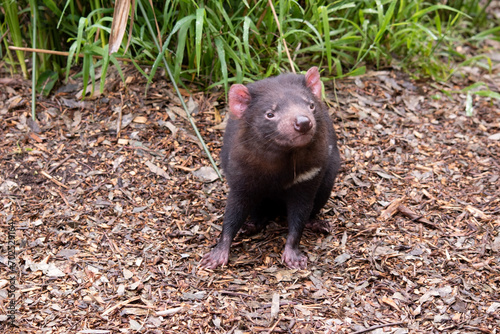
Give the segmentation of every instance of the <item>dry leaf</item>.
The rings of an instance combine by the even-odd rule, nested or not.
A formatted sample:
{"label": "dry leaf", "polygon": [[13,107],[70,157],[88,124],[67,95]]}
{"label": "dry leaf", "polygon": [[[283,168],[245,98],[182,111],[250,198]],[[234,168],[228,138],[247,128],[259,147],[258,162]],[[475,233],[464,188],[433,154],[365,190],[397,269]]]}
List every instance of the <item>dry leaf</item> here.
{"label": "dry leaf", "polygon": [[395,310],[400,311],[399,307],[397,305],[394,300],[388,297],[382,297],[381,301],[386,304],[394,308]]}
{"label": "dry leaf", "polygon": [[194,176],[198,177],[201,181],[208,183],[210,183],[218,179],[218,175],[212,167],[204,166],[195,171],[192,172]]}
{"label": "dry leaf", "polygon": [[131,0],[115,0],[114,11],[109,40],[109,55],[118,51],[125,33],[127,22],[129,12],[131,4]]}
{"label": "dry leaf", "polygon": [[146,161],[145,163],[147,167],[148,167],[150,171],[159,176],[169,179],[169,177],[166,171],[161,168],[150,161]]}

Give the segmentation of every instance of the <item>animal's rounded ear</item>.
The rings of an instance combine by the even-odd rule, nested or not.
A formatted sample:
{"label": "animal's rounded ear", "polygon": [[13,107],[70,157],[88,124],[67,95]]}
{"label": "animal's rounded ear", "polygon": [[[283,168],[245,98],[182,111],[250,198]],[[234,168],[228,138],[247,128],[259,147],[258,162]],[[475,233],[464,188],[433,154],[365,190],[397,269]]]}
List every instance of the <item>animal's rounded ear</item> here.
{"label": "animal's rounded ear", "polygon": [[229,94],[229,107],[232,114],[237,118],[241,118],[248,107],[251,99],[250,94],[247,87],[241,84],[235,84],[230,87]]}
{"label": "animal's rounded ear", "polygon": [[306,83],[306,85],[319,100],[321,100],[322,85],[320,79],[320,75],[317,67],[311,67],[307,72],[305,75]]}

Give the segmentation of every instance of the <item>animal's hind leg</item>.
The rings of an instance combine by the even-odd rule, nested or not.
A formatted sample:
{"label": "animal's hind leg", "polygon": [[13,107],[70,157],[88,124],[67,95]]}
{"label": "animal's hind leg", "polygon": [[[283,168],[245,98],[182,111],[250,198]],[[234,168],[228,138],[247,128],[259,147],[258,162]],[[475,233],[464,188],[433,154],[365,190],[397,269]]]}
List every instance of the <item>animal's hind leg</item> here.
{"label": "animal's hind leg", "polygon": [[313,209],[311,213],[310,217],[306,224],[305,228],[309,229],[315,232],[326,233],[331,232],[331,226],[328,221],[315,218],[316,216],[324,206],[327,202],[330,197],[334,182],[337,171],[332,164],[324,176],[321,184],[316,193]]}
{"label": "animal's hind leg", "polygon": [[328,171],[317,191],[315,196],[313,209],[311,213],[311,218],[318,214],[327,202],[330,197],[334,182],[334,176],[328,175]]}
{"label": "animal's hind leg", "polygon": [[323,233],[327,233],[331,232],[331,227],[329,221],[316,218],[316,216],[324,206],[327,202],[330,197],[333,182],[331,182],[332,185],[328,184],[324,184],[319,188],[315,198],[314,206],[308,221],[306,223],[305,228],[311,230],[315,232]]}
{"label": "animal's hind leg", "polygon": [[332,229],[331,226],[330,222],[327,220],[320,219],[314,218],[310,218],[307,222],[305,226],[305,228],[314,232],[319,233],[330,233]]}
{"label": "animal's hind leg", "polygon": [[261,218],[257,218],[257,217],[251,215],[249,219],[245,222],[241,229],[241,233],[247,235],[253,235],[258,233],[264,229],[267,225],[268,221],[265,217]]}
{"label": "animal's hind leg", "polygon": [[267,200],[261,200],[263,201],[251,211],[249,218],[242,227],[241,232],[246,235],[251,235],[256,234],[265,229],[268,224],[270,220],[274,219],[279,213],[280,203],[275,201]]}

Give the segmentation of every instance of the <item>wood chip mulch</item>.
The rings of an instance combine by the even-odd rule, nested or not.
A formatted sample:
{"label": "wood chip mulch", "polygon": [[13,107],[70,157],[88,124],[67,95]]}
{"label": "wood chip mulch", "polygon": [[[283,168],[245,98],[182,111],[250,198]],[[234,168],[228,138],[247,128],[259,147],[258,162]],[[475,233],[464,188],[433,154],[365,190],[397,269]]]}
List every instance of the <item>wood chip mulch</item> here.
{"label": "wood chip mulch", "polygon": [[[336,82],[336,92],[328,81],[326,89],[344,163],[331,197],[320,217],[331,222],[331,234],[304,233],[301,248],[309,258],[308,270],[288,270],[280,261],[286,235],[286,224],[272,223],[265,232],[250,237],[236,236],[228,266],[211,272],[197,267],[202,256],[215,244],[220,231],[228,185],[214,177],[210,165],[169,84],[162,77],[155,81],[144,96],[145,81],[135,72],[128,72],[127,86],[115,79],[113,92],[83,101],[76,98],[81,83],[69,83],[49,98],[38,100],[37,123],[30,122],[30,83],[15,79],[0,82],[0,332],[8,333],[500,333],[500,101],[473,95],[473,116],[465,116],[466,94],[443,94],[444,90],[457,90],[471,83],[457,76],[447,85],[413,80],[396,71],[381,71]],[[199,128],[216,161],[222,142],[225,99],[222,93],[190,93],[182,90]],[[7,317],[9,279],[15,277],[16,320],[12,325]],[[9,225],[15,226],[15,272],[9,271],[8,242]],[[498,73],[486,79],[494,92],[500,85]]]}

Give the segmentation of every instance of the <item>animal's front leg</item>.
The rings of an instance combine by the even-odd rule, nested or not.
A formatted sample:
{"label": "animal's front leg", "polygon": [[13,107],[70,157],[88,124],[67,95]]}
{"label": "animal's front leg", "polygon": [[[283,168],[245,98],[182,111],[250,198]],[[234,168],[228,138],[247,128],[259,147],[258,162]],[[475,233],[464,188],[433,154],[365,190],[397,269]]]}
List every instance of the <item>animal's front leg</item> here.
{"label": "animal's front leg", "polygon": [[289,229],[284,251],[282,257],[282,261],[289,267],[293,269],[305,269],[307,266],[307,257],[299,249],[300,240],[306,223],[312,210],[314,195],[306,193],[294,193],[287,201],[288,230]]}
{"label": "animal's front leg", "polygon": [[235,236],[247,218],[249,211],[249,207],[250,200],[237,195],[232,191],[230,191],[227,201],[221,236],[217,244],[209,253],[205,254],[200,263],[202,267],[213,269],[217,267],[226,265],[228,262],[231,244]]}

